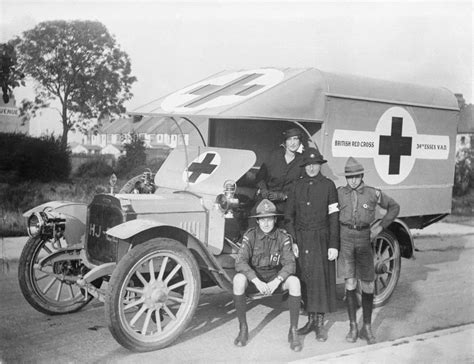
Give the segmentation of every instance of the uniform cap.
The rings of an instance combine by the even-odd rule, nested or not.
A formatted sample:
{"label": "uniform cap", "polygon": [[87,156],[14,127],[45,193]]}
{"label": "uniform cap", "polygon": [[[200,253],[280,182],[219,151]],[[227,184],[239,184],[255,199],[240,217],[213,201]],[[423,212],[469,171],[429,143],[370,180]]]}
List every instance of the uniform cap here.
{"label": "uniform cap", "polygon": [[340,173],[339,175],[344,176],[354,176],[358,175],[363,174],[366,172],[362,164],[358,162],[355,158],[351,157],[349,157],[347,161],[345,166],[344,173]]}
{"label": "uniform cap", "polygon": [[327,162],[327,160],[325,160],[321,154],[318,149],[313,148],[309,148],[304,152],[303,156],[303,160],[301,166],[303,167],[310,164],[323,164]]}
{"label": "uniform cap", "polygon": [[301,130],[297,128],[291,128],[283,132],[283,137],[284,135],[285,140],[289,138],[294,136],[298,136],[301,140],[303,135]]}
{"label": "uniform cap", "polygon": [[271,201],[267,199],[264,199],[257,205],[256,210],[256,214],[249,217],[254,218],[252,217],[258,218],[276,216],[281,215],[283,214],[277,213],[276,207]]}

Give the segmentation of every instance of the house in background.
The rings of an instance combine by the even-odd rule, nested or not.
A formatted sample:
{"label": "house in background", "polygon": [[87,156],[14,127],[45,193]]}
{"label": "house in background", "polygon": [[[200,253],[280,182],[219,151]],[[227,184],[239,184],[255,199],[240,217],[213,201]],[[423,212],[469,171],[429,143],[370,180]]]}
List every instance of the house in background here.
{"label": "house in background", "polygon": [[82,144],[75,142],[73,142],[69,144],[70,149],[73,154],[87,154],[88,152],[88,151]]}
{"label": "house in background", "polygon": [[181,120],[176,122],[172,119],[167,117],[158,118],[154,117],[132,117],[128,118],[122,118],[109,122],[105,122],[96,134],[91,132],[83,137],[82,145],[97,145],[104,148],[110,145],[117,146],[129,142],[131,133],[136,133],[144,142],[146,148],[163,147],[174,148],[179,145],[185,144],[189,144],[191,134],[197,134],[194,129],[188,122]]}
{"label": "house in background", "polygon": [[12,133],[14,132],[28,134],[30,126],[28,121],[23,122],[20,117],[20,113],[18,108],[16,106],[16,100],[12,95],[8,103],[4,103],[3,99],[4,98],[0,97],[0,132],[7,133]]}
{"label": "house in background", "polygon": [[457,130],[456,147],[456,151],[463,149],[471,150],[471,154],[474,154],[472,151],[474,148],[474,129],[473,108],[473,104],[466,104],[462,94],[456,94],[460,110],[458,126]]}
{"label": "house in background", "polygon": [[107,145],[101,149],[100,154],[105,155],[112,155],[117,159],[121,156],[125,154],[125,149],[123,145],[124,144],[109,144]]}

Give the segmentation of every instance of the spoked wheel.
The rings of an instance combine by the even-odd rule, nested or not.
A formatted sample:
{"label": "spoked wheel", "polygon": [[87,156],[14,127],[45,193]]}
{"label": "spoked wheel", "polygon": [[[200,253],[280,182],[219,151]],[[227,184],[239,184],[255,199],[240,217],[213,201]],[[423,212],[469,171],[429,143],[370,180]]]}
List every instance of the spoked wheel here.
{"label": "spoked wheel", "polygon": [[378,235],[373,245],[374,253],[375,276],[374,297],[374,306],[377,307],[384,305],[390,298],[397,284],[400,275],[401,265],[401,255],[398,240],[392,232],[384,230],[383,232]]}
{"label": "spoked wheel", "polygon": [[105,302],[106,315],[110,331],[119,344],[130,350],[137,351],[149,351],[164,348],[173,342],[183,331],[192,319],[198,303],[201,286],[199,269],[194,256],[187,248],[177,241],[165,238],[157,238],[138,246],[127,253],[119,262],[111,277],[109,293]]}
{"label": "spoked wheel", "polygon": [[19,284],[23,295],[33,308],[43,313],[51,315],[64,314],[71,313],[79,310],[87,304],[92,298],[91,296],[86,298],[83,291],[73,282],[81,272],[82,266],[82,262],[78,255],[74,251],[62,252],[66,246],[65,242],[55,242],[39,237],[35,237],[28,240],[23,249],[19,262],[18,272]]}

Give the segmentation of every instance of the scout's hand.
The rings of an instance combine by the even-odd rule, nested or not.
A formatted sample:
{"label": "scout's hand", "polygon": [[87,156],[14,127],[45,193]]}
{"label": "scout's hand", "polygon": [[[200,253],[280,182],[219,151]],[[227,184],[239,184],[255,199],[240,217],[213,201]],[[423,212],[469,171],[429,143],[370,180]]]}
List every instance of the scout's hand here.
{"label": "scout's hand", "polygon": [[278,278],[275,278],[267,284],[267,285],[269,289],[269,295],[273,294],[273,292],[277,289],[281,282]]}
{"label": "scout's hand", "polygon": [[268,285],[262,281],[258,278],[254,278],[252,281],[252,282],[256,287],[261,294],[268,295],[270,291]]}
{"label": "scout's hand", "polygon": [[333,261],[333,260],[337,259],[338,255],[338,250],[333,248],[329,248],[328,251],[328,259],[329,261]]}
{"label": "scout's hand", "polygon": [[270,193],[267,189],[263,188],[261,190],[260,188],[260,193],[262,197],[262,198],[267,199],[269,198],[269,193]]}
{"label": "scout's hand", "polygon": [[297,244],[292,244],[292,249],[293,253],[297,259],[299,256],[299,249]]}
{"label": "scout's hand", "polygon": [[383,228],[380,221],[378,221],[378,222],[371,226],[370,231],[370,240],[372,241],[382,232]]}

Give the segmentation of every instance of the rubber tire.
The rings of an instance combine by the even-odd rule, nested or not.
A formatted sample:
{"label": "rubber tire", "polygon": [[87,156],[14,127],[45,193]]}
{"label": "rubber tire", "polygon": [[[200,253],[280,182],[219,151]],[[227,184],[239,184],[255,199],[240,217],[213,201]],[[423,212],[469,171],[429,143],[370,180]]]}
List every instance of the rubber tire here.
{"label": "rubber tire", "polygon": [[[182,244],[176,240],[165,238],[156,238],[139,245],[131,250],[120,260],[111,277],[105,303],[106,318],[110,332],[118,343],[129,350],[137,352],[143,352],[157,350],[164,348],[174,342],[185,329],[192,319],[198,304],[200,296],[201,284],[199,269],[198,265],[192,253]],[[183,316],[179,318],[180,321],[179,326],[174,328],[171,332],[153,341],[149,340],[143,341],[139,339],[139,333],[131,332],[122,321],[122,293],[125,287],[127,276],[140,262],[147,261],[146,258],[156,253],[165,253],[177,257],[184,262],[182,270],[183,272],[187,271],[189,280],[188,283],[191,287],[190,300],[190,305]],[[166,331],[166,327],[162,330]]]}
{"label": "rubber tire", "polygon": [[[374,307],[380,307],[384,305],[388,302],[394,291],[398,282],[400,276],[401,268],[401,254],[398,240],[392,232],[388,230],[384,230],[377,236],[376,241],[379,239],[384,239],[389,242],[393,249],[395,259],[393,260],[394,264],[394,271],[389,282],[388,288],[384,290],[382,294],[376,294],[375,289],[374,290],[374,299],[373,303]],[[362,291],[360,281],[358,281],[357,288],[357,301],[360,308],[362,299]],[[376,261],[376,253],[374,250],[374,266]],[[376,273],[376,280],[378,279],[378,275]]]}
{"label": "rubber tire", "polygon": [[53,305],[50,300],[45,299],[44,296],[39,293],[37,287],[33,282],[34,278],[32,275],[36,258],[43,245],[44,240],[38,236],[33,238],[29,238],[22,251],[19,262],[18,271],[19,286],[24,297],[33,308],[42,313],[49,315],[56,315],[67,314],[79,311],[91,301],[93,297],[90,294],[87,299],[76,300],[69,305]]}

